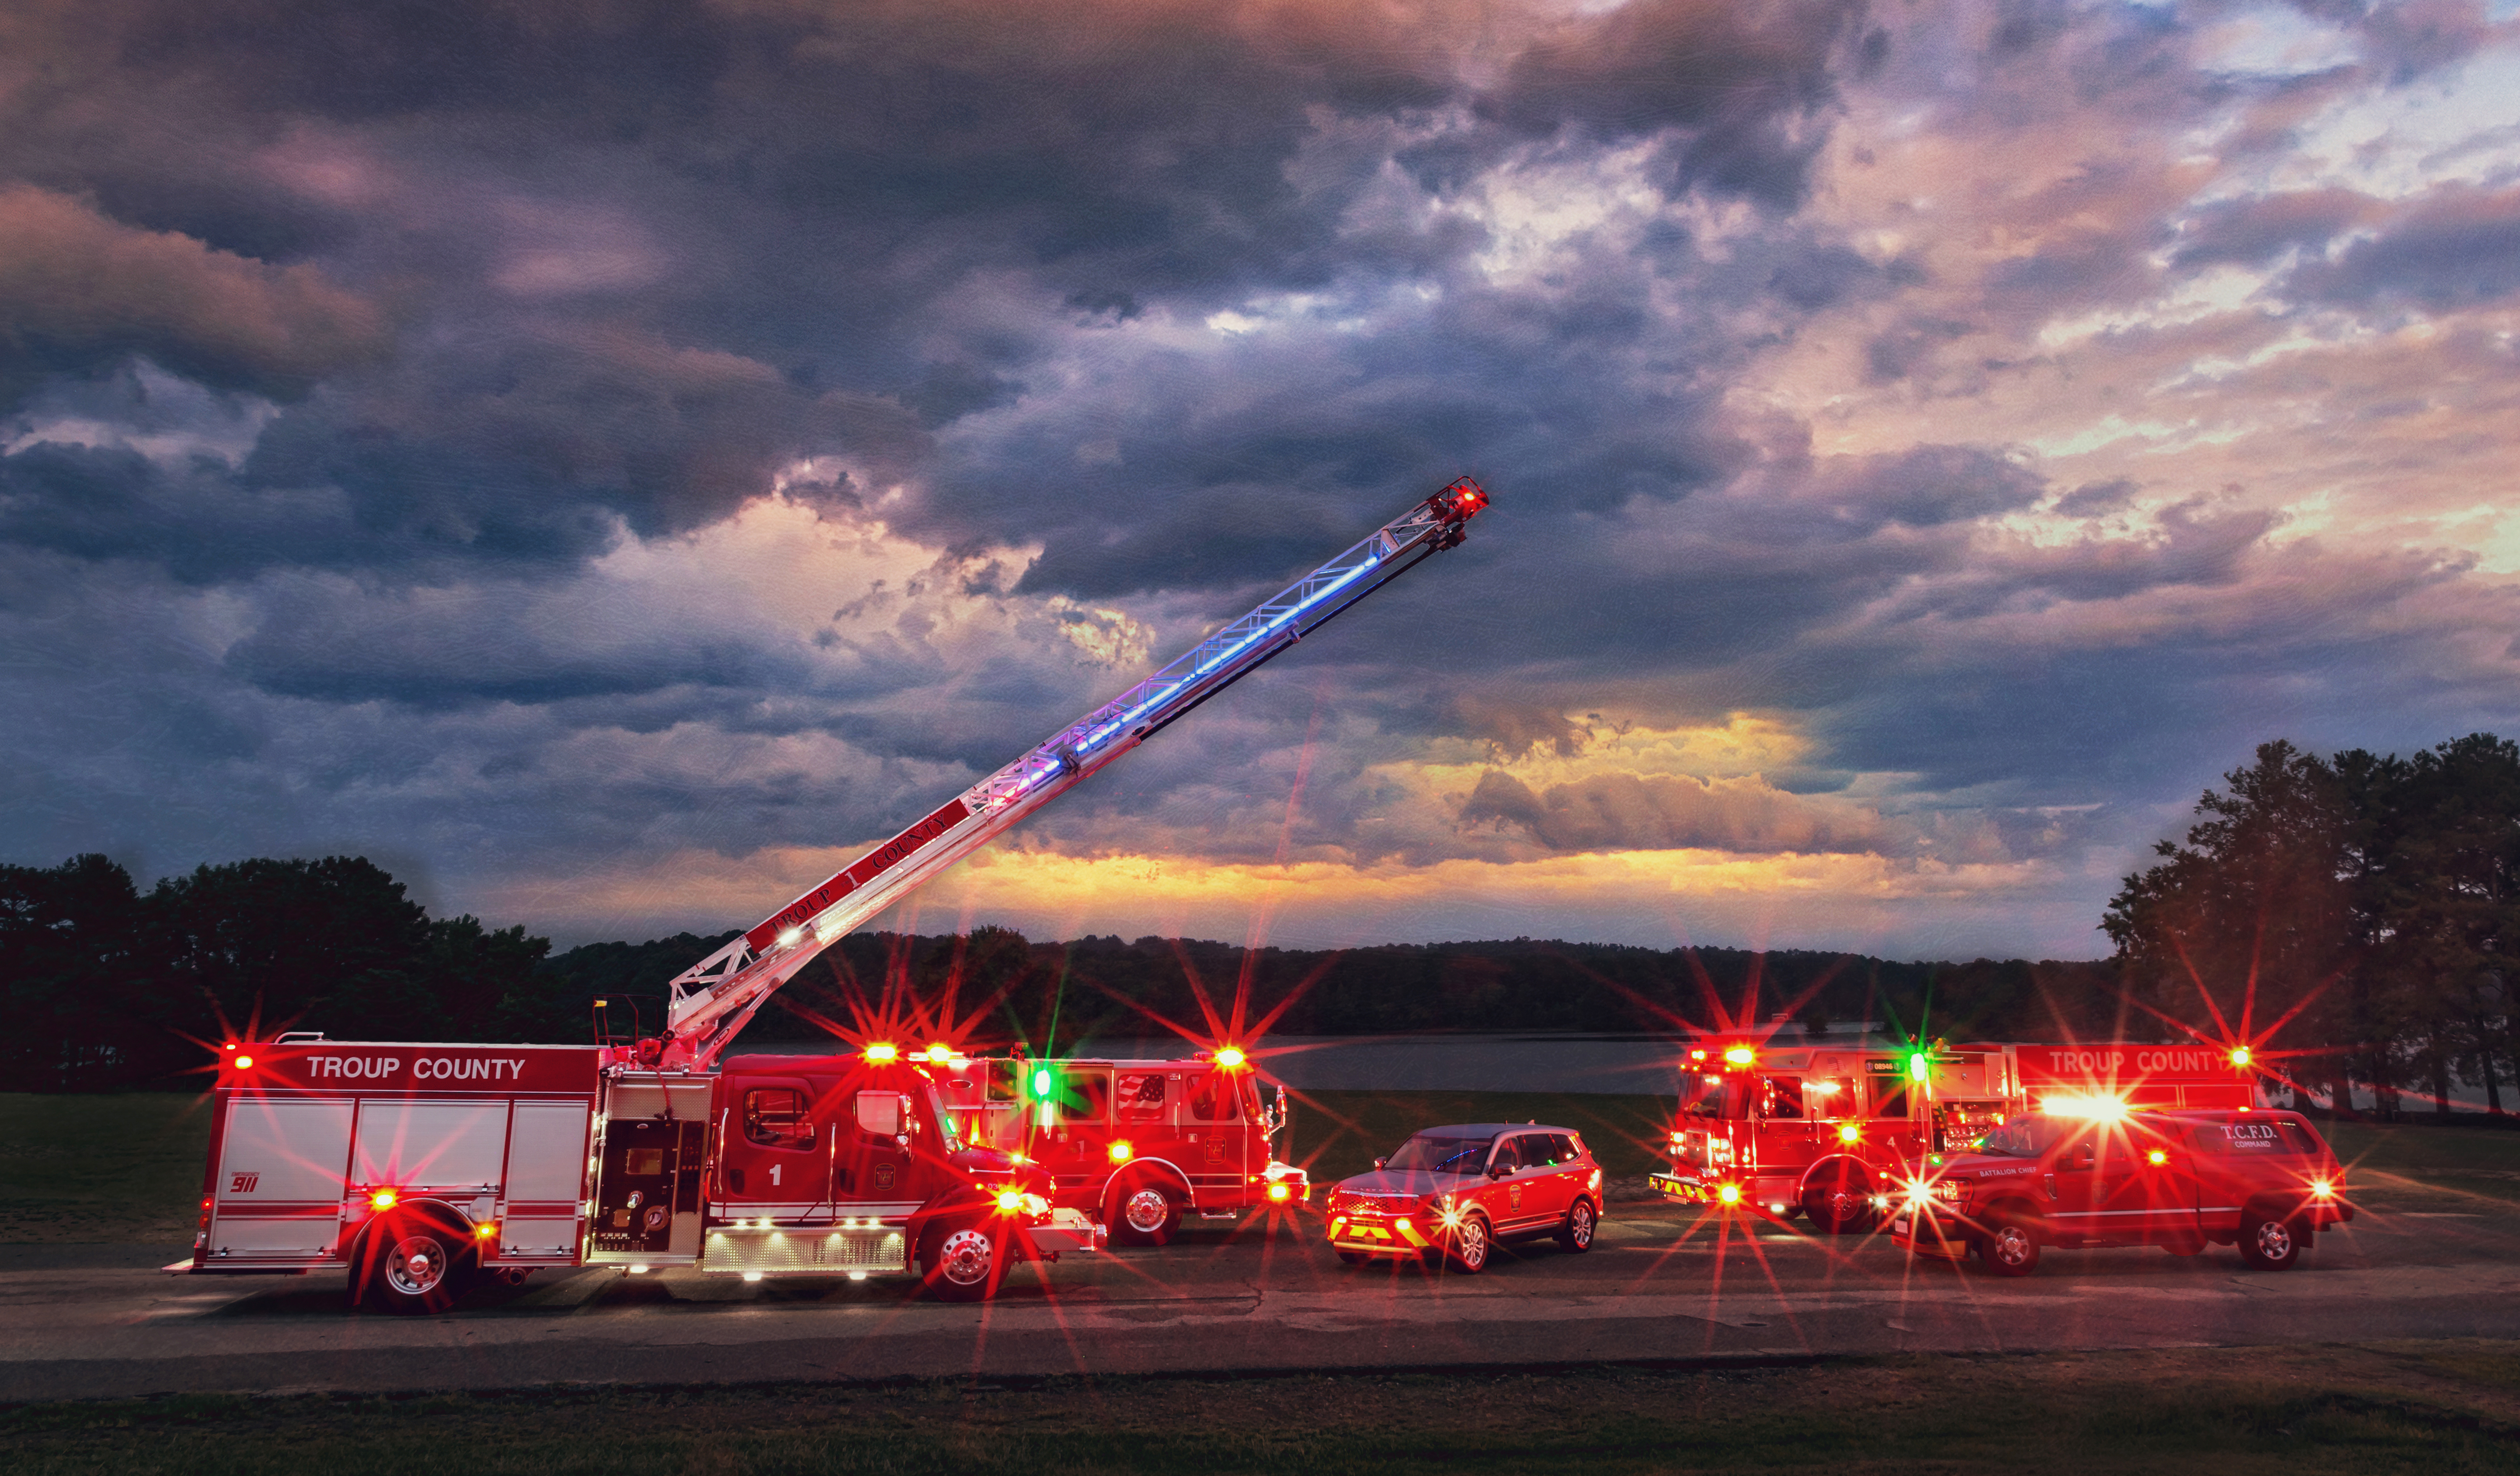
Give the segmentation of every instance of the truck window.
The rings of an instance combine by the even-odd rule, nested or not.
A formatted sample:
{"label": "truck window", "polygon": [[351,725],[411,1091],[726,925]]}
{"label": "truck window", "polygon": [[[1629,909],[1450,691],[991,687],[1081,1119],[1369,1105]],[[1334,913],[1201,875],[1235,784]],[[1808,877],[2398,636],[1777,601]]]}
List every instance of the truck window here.
{"label": "truck window", "polygon": [[1745,1114],[1747,1103],[1747,1086],[1743,1078],[1712,1073],[1693,1073],[1684,1079],[1681,1094],[1681,1109],[1684,1116],[1707,1118],[1737,1118]]}
{"label": "truck window", "polygon": [[1870,1083],[1875,1102],[1872,1117],[1904,1119],[1911,1115],[1909,1093],[1905,1080],[1876,1078]]}
{"label": "truck window", "polygon": [[1760,1081],[1760,1117],[1776,1120],[1798,1120],[1804,1117],[1803,1084],[1799,1078],[1772,1077]]}
{"label": "truck window", "polygon": [[905,1132],[907,1100],[901,1094],[892,1092],[861,1092],[856,1096],[854,1107],[855,1121],[863,1132],[879,1138],[893,1138]]}
{"label": "truck window", "polygon": [[1224,1072],[1216,1071],[1203,1076],[1192,1086],[1189,1101],[1192,1118],[1206,1122],[1236,1121],[1239,1118],[1234,1080]]}
{"label": "truck window", "polygon": [[1067,1072],[1055,1083],[1049,1103],[1056,1121],[1065,1123],[1100,1123],[1107,1117],[1112,1078],[1105,1071],[1078,1070]]}
{"label": "truck window", "polygon": [[1118,1076],[1115,1097],[1117,1116],[1123,1122],[1153,1122],[1162,1118],[1166,1096],[1166,1080],[1161,1072],[1123,1073]]}
{"label": "truck window", "polygon": [[742,1111],[742,1128],[746,1140],[754,1143],[778,1147],[800,1148],[813,1146],[815,1136],[802,1092],[793,1088],[754,1089],[745,1094]]}
{"label": "truck window", "polygon": [[1504,1140],[1497,1147],[1489,1167],[1492,1172],[1509,1173],[1517,1171],[1527,1166],[1523,1150],[1524,1139],[1519,1137],[1511,1137]]}
{"label": "truck window", "polygon": [[1808,1111],[1815,1118],[1831,1119],[1855,1115],[1858,1110],[1853,1079],[1843,1077],[1809,1080],[1804,1087]]}
{"label": "truck window", "polygon": [[986,1101],[991,1102],[1013,1102],[1019,1100],[1019,1078],[1023,1062],[1002,1059],[982,1062],[986,1069]]}

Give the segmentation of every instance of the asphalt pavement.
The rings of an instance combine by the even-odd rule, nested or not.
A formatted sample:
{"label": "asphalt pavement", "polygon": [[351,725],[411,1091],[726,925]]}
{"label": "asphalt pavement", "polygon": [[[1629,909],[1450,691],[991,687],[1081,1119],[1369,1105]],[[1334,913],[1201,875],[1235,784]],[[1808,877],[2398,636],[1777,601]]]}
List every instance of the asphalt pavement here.
{"label": "asphalt pavement", "polygon": [[1803,1229],[1655,1205],[1616,1207],[1590,1254],[1567,1254],[1548,1242],[1508,1248],[1476,1277],[1392,1261],[1345,1267],[1323,1245],[1318,1216],[1189,1229],[1175,1244],[1016,1270],[994,1303],[947,1306],[920,1297],[908,1280],[746,1282],[696,1273],[538,1272],[524,1286],[479,1285],[446,1316],[408,1318],[346,1310],[340,1275],[282,1278],[163,1275],[176,1247],[0,1246],[0,1401],[26,1401],[210,1391],[390,1391],[578,1382],[657,1383],[1478,1365],[1799,1358],[1817,1355],[2260,1345],[2440,1337],[2520,1338],[2520,1229],[2494,1205],[2458,1209],[2372,1209],[2284,1273],[2253,1272],[2228,1247],[2184,1260],[2155,1249],[2051,1251],[2035,1276],[2013,1280],[1907,1257],[1879,1237],[1815,1238]]}

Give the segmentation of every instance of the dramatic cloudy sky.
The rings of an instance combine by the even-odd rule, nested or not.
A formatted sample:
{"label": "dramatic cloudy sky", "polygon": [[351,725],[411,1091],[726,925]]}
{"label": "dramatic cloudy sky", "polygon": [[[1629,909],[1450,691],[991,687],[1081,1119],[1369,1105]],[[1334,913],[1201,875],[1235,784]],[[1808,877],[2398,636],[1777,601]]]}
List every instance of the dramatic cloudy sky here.
{"label": "dramatic cloudy sky", "polygon": [[1457,473],[1495,494],[1471,538],[931,887],[909,923],[1337,943],[1515,935],[2091,958],[2115,880],[2260,740],[2407,749],[2520,717],[2520,27],[2510,0],[2362,5],[1510,0],[26,0],[0,14],[0,860],[40,865],[101,849],[147,877],[253,855],[368,854],[432,905],[578,941],[746,924]]}

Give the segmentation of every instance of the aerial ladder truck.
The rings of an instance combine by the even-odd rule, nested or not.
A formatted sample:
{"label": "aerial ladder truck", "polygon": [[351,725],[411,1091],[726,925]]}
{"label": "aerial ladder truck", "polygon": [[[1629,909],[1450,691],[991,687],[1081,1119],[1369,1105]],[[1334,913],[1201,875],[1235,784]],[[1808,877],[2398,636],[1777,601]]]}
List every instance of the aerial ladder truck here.
{"label": "aerial ladder truck", "polygon": [[349,1271],[353,1296],[399,1312],[441,1309],[480,1275],[518,1280],[538,1267],[608,1266],[632,1275],[677,1267],[738,1276],[916,1275],[940,1298],[991,1296],[1011,1263],[1103,1248],[1107,1230],[1072,1205],[1053,1205],[1059,1185],[1041,1166],[970,1133],[947,1103],[956,1065],[944,1052],[872,1041],[840,1055],[726,1055],[727,1049],[768,999],[835,941],[1432,555],[1458,546],[1488,497],[1470,478],[1453,481],[1149,677],[925,815],[674,979],[660,1033],[634,1043],[578,1047],[338,1042],[302,1033],[226,1046],[216,1071],[214,1125],[193,1257],[166,1269],[187,1274]]}

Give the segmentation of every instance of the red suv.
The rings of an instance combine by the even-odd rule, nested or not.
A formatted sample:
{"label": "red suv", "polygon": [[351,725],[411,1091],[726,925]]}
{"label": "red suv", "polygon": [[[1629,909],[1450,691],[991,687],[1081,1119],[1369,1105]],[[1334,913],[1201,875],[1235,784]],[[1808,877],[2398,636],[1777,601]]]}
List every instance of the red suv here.
{"label": "red suv", "polygon": [[1576,1132],[1553,1126],[1488,1123],[1428,1128],[1415,1135],[1371,1173],[1340,1181],[1325,1203],[1330,1242],[1342,1261],[1355,1265],[1373,1255],[1422,1256],[1473,1275],[1486,1269],[1496,1242],[1551,1235],[1568,1252],[1590,1249],[1600,1214],[1602,1174]]}
{"label": "red suv", "polygon": [[1973,1249],[1986,1269],[2001,1275],[2025,1275],[2037,1267],[2042,1249],[2159,1244],[2179,1255],[2198,1255],[2208,1243],[2236,1244],[2247,1263],[2264,1270],[2286,1270],[2312,1245],[2316,1232],[2353,1219],[2339,1160],[2307,1120],[2293,1113],[2251,1109],[2125,1113],[2103,1106],[2088,1114],[2017,1114],[1910,1185],[1890,1224],[1892,1242],[1915,1254],[1957,1259]]}

